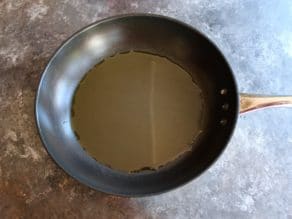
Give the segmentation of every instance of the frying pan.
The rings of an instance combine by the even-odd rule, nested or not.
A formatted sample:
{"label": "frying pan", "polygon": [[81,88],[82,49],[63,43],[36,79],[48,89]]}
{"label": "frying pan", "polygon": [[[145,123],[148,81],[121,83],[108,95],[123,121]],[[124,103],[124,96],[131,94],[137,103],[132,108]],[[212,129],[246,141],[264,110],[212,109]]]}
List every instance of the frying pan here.
{"label": "frying pan", "polygon": [[[269,106],[287,105],[292,104],[292,97],[285,96],[277,97],[269,97],[246,95],[239,95],[233,73],[224,56],[214,44],[199,31],[188,25],[174,19],[158,15],[140,14],[131,14],[108,18],[89,25],[72,36],[58,49],[47,65],[42,75],[36,97],[35,113],[38,130],[44,145],[48,152],[60,167],[73,177],[89,187],[107,193],[126,196],[142,196],[161,193],[177,187],[197,177],[202,173],[215,161],[225,148],[233,132],[239,112],[244,112]],[[148,52],[166,57],[183,67],[198,84],[201,89],[205,105],[205,118],[206,123],[199,141],[195,142],[192,150],[184,157],[155,171],[145,171],[134,173],[128,173],[112,169],[97,162],[83,150],[73,132],[70,119],[72,101],[75,90],[83,76],[97,63],[105,58],[118,53],[132,50]]]}

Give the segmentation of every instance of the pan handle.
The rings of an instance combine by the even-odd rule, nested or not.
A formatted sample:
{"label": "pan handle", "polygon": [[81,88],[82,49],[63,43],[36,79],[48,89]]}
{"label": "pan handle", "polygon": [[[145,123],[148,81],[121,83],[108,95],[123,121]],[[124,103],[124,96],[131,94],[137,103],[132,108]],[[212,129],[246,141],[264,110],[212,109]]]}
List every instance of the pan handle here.
{"label": "pan handle", "polygon": [[240,94],[240,114],[255,110],[256,110],[269,107],[274,107],[287,106],[292,107],[292,96],[266,96],[247,94],[244,93]]}

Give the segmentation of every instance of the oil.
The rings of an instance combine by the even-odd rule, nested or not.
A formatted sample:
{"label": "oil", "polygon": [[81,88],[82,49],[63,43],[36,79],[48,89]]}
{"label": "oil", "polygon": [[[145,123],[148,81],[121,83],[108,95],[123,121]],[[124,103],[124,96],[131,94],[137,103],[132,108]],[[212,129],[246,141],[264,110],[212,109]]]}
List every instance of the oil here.
{"label": "oil", "polygon": [[203,104],[201,89],[193,81],[190,75],[180,67],[166,58],[146,53],[133,52],[117,54],[104,60],[89,71],[83,79],[76,90],[72,107],[72,114],[71,121],[72,127],[82,147],[94,158],[99,162],[118,170],[129,172],[146,169],[153,170],[175,159],[186,151],[191,150],[191,144],[202,130]]}

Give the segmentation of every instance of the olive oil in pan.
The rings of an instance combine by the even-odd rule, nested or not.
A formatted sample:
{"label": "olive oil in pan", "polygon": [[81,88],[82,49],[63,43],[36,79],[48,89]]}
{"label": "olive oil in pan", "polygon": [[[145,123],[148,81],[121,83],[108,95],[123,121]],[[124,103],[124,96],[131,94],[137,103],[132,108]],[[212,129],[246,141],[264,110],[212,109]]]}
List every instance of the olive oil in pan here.
{"label": "olive oil in pan", "polygon": [[76,90],[72,107],[72,127],[82,147],[99,162],[108,165],[114,169],[130,172],[141,169],[155,169],[173,160],[186,151],[191,149],[190,145],[196,136],[202,131],[203,102],[200,89],[192,80],[191,76],[179,66],[173,63],[166,58],[141,52],[128,52],[130,53],[119,54],[106,59],[88,72]]}

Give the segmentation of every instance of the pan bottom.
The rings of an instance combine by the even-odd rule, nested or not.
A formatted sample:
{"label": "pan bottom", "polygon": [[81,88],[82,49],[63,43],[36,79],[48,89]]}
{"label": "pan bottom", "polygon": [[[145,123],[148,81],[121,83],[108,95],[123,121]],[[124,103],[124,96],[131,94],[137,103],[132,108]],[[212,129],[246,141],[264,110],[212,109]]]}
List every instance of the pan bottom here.
{"label": "pan bottom", "polygon": [[81,81],[75,93],[72,109],[72,127],[80,143],[89,154],[99,162],[118,170],[129,172],[135,172],[143,170],[154,170],[182,156],[185,152],[190,151],[195,140],[202,131],[203,105],[201,90],[186,71],[166,58],[147,53],[137,52],[128,52],[110,57],[102,61],[89,71]]}

